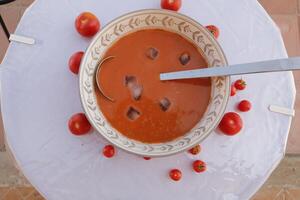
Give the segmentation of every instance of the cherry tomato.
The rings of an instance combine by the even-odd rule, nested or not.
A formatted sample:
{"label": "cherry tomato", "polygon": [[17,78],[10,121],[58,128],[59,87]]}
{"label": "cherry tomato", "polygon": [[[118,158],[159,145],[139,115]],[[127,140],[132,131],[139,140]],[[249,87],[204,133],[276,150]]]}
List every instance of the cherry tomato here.
{"label": "cherry tomato", "polygon": [[228,112],[230,113],[226,113],[222,119],[219,125],[220,130],[226,135],[232,136],[236,134],[241,130],[243,126],[243,122],[241,118],[238,113],[232,112]]}
{"label": "cherry tomato", "polygon": [[240,79],[238,80],[234,83],[234,85],[236,88],[236,89],[240,90],[244,90],[245,89],[247,84],[246,83],[244,80]]}
{"label": "cherry tomato", "polygon": [[213,34],[216,39],[219,37],[220,33],[219,28],[214,25],[209,25],[205,27]]}
{"label": "cherry tomato", "polygon": [[237,91],[236,87],[233,85],[231,85],[231,92],[230,96],[235,96]]}
{"label": "cherry tomato", "polygon": [[77,29],[78,33],[85,37],[91,37],[95,35],[98,32],[100,28],[100,23],[99,21],[95,15],[89,12],[83,12],[76,18],[75,23],[76,31]]}
{"label": "cherry tomato", "polygon": [[69,129],[73,134],[78,136],[86,134],[91,130],[91,125],[87,119],[84,113],[79,113],[74,115],[70,118],[68,123]]}
{"label": "cherry tomato", "polygon": [[193,154],[191,155],[196,155],[200,153],[201,149],[201,147],[202,146],[198,145],[194,147],[189,150],[189,153]]}
{"label": "cherry tomato", "polygon": [[103,151],[102,151],[104,156],[108,158],[109,158],[113,157],[115,153],[115,149],[114,146],[110,145],[106,145],[103,149]]}
{"label": "cherry tomato", "polygon": [[206,171],[206,163],[200,160],[197,160],[193,162],[193,168],[195,172],[200,173]]}
{"label": "cherry tomato", "polygon": [[177,11],[180,9],[182,4],[182,0],[161,0],[161,8],[170,10]]}
{"label": "cherry tomato", "polygon": [[238,104],[238,109],[243,112],[247,112],[247,111],[251,110],[252,105],[250,104],[252,103],[247,100],[244,100],[242,101]]}
{"label": "cherry tomato", "polygon": [[150,157],[143,157],[145,161],[146,160],[150,160],[152,158]]}
{"label": "cherry tomato", "polygon": [[181,179],[182,175],[181,171],[178,169],[172,169],[169,173],[170,178],[175,181],[179,181]]}
{"label": "cherry tomato", "polygon": [[74,74],[78,74],[80,66],[81,60],[84,54],[84,52],[77,52],[75,53],[70,57],[69,62],[69,68]]}

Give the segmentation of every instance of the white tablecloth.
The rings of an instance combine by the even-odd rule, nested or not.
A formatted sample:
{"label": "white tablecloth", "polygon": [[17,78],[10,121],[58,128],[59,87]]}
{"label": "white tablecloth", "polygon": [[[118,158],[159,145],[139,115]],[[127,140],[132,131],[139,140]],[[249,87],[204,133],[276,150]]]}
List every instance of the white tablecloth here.
{"label": "white tablecloth", "polygon": [[[203,151],[199,156],[193,157],[187,153],[146,161],[139,157],[119,150],[113,159],[107,160],[101,154],[101,149],[107,142],[96,134],[80,137],[74,137],[68,132],[67,121],[72,114],[83,111],[80,102],[78,84],[78,77],[71,74],[67,66],[69,57],[73,52],[85,49],[91,40],[81,38],[74,29],[74,19],[80,12],[88,10],[96,14],[104,25],[114,18],[127,12],[139,9],[160,7],[160,0],[124,0],[120,1],[98,0],[38,0],[26,11],[15,33],[36,38],[36,44],[31,46],[12,42],[1,66],[1,106],[8,143],[19,165],[28,179],[47,199],[56,200],[118,200],[141,199],[145,200],[162,199],[194,200],[198,199],[213,200],[242,200],[250,198],[264,182],[283,157],[291,121],[291,117],[267,111],[270,104],[293,108],[295,97],[295,89],[292,73],[288,72],[243,76],[248,84],[247,89],[231,99],[227,110],[232,111],[239,100],[248,98],[253,104],[253,111],[242,114],[245,125],[243,132],[233,138],[214,133],[202,143]],[[204,25],[216,24],[221,30],[219,41],[225,52],[230,64],[285,57],[287,56],[279,30],[256,0],[184,0],[181,12],[190,16]],[[191,161],[197,158],[207,161],[208,171],[197,176],[191,169]],[[168,179],[168,171],[172,168],[180,168],[183,173],[183,179],[176,183]]]}

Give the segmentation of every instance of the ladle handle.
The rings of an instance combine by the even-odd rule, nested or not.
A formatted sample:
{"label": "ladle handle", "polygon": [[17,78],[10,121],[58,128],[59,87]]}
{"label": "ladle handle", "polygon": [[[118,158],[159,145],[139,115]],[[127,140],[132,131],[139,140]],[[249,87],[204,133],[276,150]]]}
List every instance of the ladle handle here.
{"label": "ladle handle", "polygon": [[201,69],[181,71],[164,73],[160,73],[160,80],[164,80],[187,79],[196,78],[213,77],[220,76],[239,75],[246,74],[261,73],[270,72],[287,71],[300,70],[300,57],[293,57],[295,58],[290,58],[264,61],[242,64],[231,65],[224,67],[214,67]]}

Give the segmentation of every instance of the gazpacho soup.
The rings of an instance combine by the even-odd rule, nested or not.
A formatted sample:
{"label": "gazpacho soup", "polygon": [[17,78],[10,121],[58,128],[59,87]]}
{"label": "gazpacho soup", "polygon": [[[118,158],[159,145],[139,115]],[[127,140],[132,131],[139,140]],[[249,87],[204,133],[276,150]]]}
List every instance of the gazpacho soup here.
{"label": "gazpacho soup", "polygon": [[116,42],[108,49],[103,58],[110,56],[116,57],[104,63],[101,67],[101,72],[96,77],[106,95],[114,99],[114,101],[110,101],[103,97],[95,85],[95,91],[99,107],[106,118],[113,127],[126,137],[145,143],[161,143],[170,141],[186,134],[200,121],[208,106],[211,94],[211,82],[210,78],[193,79],[170,81],[160,81],[159,77],[160,73],[164,72],[186,70],[207,67],[207,63],[202,54],[200,49],[187,39],[175,33],[158,29],[146,29],[131,33],[123,37]]}

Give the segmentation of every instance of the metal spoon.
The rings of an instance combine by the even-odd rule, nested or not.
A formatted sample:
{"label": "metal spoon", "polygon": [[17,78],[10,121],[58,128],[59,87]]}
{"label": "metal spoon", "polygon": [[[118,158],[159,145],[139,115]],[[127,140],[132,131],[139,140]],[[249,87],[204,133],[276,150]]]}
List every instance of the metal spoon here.
{"label": "metal spoon", "polygon": [[111,59],[115,58],[115,56],[109,56],[105,58],[100,61],[97,67],[95,77],[97,86],[101,94],[108,100],[112,102],[116,101],[115,100],[104,93],[104,92],[101,86],[100,82],[97,77],[98,77],[98,76],[100,73],[102,68],[102,64],[107,61]]}
{"label": "metal spoon", "polygon": [[231,65],[224,67],[215,67],[200,69],[182,71],[163,73],[160,74],[160,80],[166,80],[187,79],[196,78],[213,77],[220,76],[239,75],[243,74],[262,73],[268,72],[287,71],[300,70],[300,57],[293,57],[295,58],[290,58],[264,61],[242,64]]}

